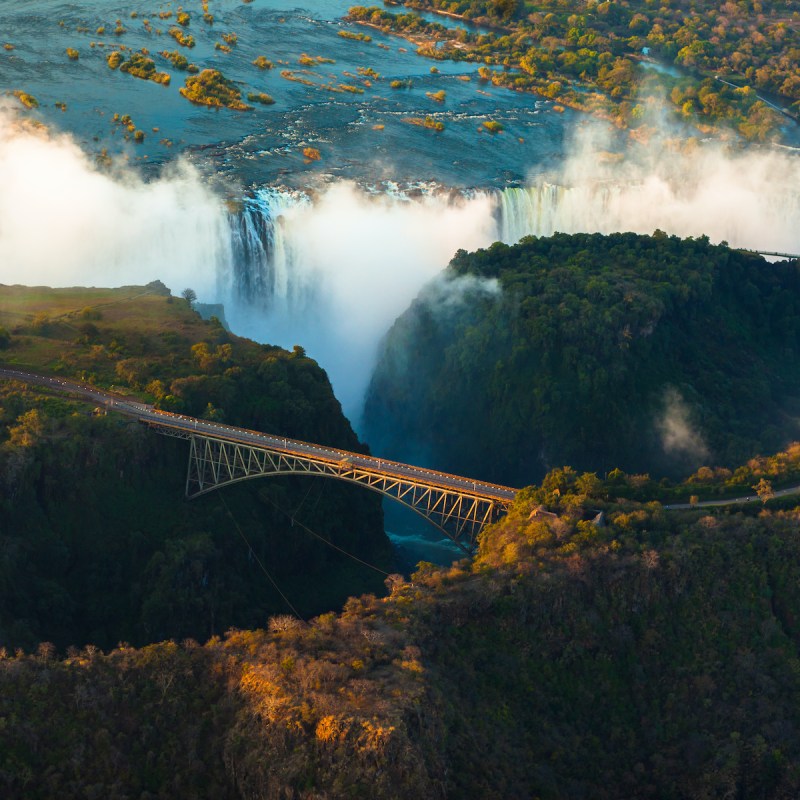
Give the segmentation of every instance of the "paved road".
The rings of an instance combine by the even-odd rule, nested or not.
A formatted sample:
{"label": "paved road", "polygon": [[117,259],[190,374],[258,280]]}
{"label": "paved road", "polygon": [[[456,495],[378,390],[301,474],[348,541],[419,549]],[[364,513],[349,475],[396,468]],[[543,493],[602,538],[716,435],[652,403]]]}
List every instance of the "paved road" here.
{"label": "paved road", "polygon": [[[685,503],[664,505],[665,509],[675,510],[684,509],[693,509],[707,507],[715,507],[738,504],[753,503],[762,503],[761,499],[756,495],[749,495],[730,499],[708,501],[704,501],[693,504]],[[788,496],[796,494],[800,494],[800,485],[774,491],[772,497],[776,498]]]}
{"label": "paved road", "polygon": [[82,396],[102,407],[159,426],[246,444],[260,446],[288,454],[310,457],[330,463],[348,463],[355,467],[384,475],[396,476],[439,488],[452,489],[464,493],[507,503],[514,498],[518,490],[511,488],[374,457],[212,422],[188,416],[158,411],[150,405],[102,390],[90,385],[15,369],[0,368],[0,378],[4,378],[47,387],[66,394]]}

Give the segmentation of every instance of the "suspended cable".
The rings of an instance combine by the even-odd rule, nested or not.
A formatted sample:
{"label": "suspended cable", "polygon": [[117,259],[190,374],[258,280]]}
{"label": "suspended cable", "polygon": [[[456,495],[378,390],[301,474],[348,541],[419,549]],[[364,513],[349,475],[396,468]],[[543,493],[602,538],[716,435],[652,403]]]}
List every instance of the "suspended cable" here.
{"label": "suspended cable", "polygon": [[289,518],[292,524],[297,524],[311,535],[348,557],[381,574],[388,577],[390,573],[346,551],[332,542],[315,532],[301,521],[297,520],[290,514],[283,509],[270,498],[267,495],[266,498],[276,509]]}
{"label": "suspended cable", "polygon": [[220,498],[237,530],[254,558],[274,588],[283,599],[286,604],[298,619],[305,623],[304,619],[281,590],[252,547],[249,542],[231,511],[225,499],[224,494],[220,493]]}
{"label": "suspended cable", "polygon": [[309,495],[313,486],[313,482],[310,482],[307,490],[303,498],[300,503],[297,507],[292,514],[293,518],[301,509]]}

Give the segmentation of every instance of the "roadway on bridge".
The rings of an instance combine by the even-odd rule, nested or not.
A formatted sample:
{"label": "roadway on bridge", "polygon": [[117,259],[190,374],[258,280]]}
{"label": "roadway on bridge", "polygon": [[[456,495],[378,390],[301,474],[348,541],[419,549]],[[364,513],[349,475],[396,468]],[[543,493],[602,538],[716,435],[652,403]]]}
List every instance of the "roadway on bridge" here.
{"label": "roadway on bridge", "polygon": [[516,496],[517,489],[474,480],[362,454],[323,446],[186,416],[162,412],[150,405],[99,389],[88,384],[81,384],[58,377],[45,376],[17,369],[0,368],[0,377],[46,387],[62,393],[82,396],[107,409],[156,425],[199,435],[266,448],[279,452],[313,458],[332,463],[346,462],[354,467],[384,475],[408,479],[439,488],[456,490],[461,493],[501,501],[505,506]]}
{"label": "roadway on bridge", "polygon": [[[63,393],[80,395],[104,407],[146,422],[224,440],[264,447],[289,454],[316,458],[331,463],[341,463],[345,461],[353,466],[380,474],[410,479],[440,488],[451,489],[485,498],[495,499],[507,504],[514,498],[518,489],[497,485],[357,453],[294,440],[181,415],[166,414],[155,409],[150,405],[102,390],[87,384],[80,384],[58,377],[51,377],[14,369],[0,368],[0,377],[44,386]],[[679,510],[716,507],[762,502],[756,494],[736,498],[664,505],[666,510]],[[800,493],[800,485],[774,491],[773,497],[777,498]]]}

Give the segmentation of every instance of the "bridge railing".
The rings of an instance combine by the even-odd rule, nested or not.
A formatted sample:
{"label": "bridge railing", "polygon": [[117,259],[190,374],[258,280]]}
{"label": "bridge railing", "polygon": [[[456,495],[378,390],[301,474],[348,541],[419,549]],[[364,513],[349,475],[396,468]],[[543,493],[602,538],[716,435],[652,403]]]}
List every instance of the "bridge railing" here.
{"label": "bridge railing", "polygon": [[[185,415],[178,414],[157,409],[152,409],[162,425],[190,432],[195,429],[191,427],[195,420],[204,426],[195,430],[198,435],[208,436],[253,445],[251,440],[240,438],[237,434],[256,437],[269,449],[287,454],[312,456],[328,463],[338,463],[347,459],[354,459],[361,468],[373,470],[382,474],[392,474],[408,477],[407,470],[414,470],[419,477],[428,477],[432,482],[439,477],[466,488],[493,490],[512,499],[518,490],[512,487],[479,480],[473,480],[467,477],[416,466],[376,456],[303,441],[222,423],[212,423]],[[160,423],[146,415],[141,421],[148,423],[152,420],[154,426]],[[313,454],[306,453],[306,448],[316,449]],[[443,484],[448,488],[453,488],[448,484]],[[214,430],[208,430],[209,424]]]}

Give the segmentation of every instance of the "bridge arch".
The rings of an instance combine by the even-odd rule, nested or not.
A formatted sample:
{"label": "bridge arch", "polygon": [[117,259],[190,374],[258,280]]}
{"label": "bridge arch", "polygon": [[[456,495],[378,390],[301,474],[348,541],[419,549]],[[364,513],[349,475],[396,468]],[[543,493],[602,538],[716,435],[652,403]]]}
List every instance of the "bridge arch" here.
{"label": "bridge arch", "polygon": [[347,458],[337,461],[220,439],[201,435],[188,434],[180,437],[191,440],[186,485],[186,496],[191,499],[231,484],[262,477],[285,475],[299,475],[336,479],[361,486],[405,505],[430,523],[469,555],[473,552],[478,534],[488,524],[495,521],[511,502],[483,496],[479,491],[463,491],[359,466]]}

